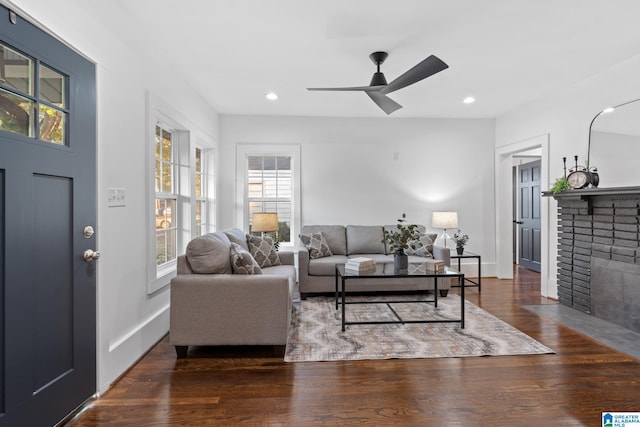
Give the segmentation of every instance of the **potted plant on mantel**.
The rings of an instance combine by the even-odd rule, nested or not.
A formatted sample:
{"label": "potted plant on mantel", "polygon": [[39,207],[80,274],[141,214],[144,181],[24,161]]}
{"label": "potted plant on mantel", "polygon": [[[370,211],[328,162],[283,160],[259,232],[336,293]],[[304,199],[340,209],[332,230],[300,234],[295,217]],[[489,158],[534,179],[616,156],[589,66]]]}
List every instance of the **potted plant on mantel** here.
{"label": "potted plant on mantel", "polygon": [[406,214],[402,213],[402,219],[398,219],[397,230],[385,230],[382,243],[388,243],[391,251],[394,255],[394,268],[398,271],[408,269],[408,256],[404,251],[410,248],[416,249],[415,242],[419,240],[420,234],[415,224],[406,225],[402,224],[405,220]]}

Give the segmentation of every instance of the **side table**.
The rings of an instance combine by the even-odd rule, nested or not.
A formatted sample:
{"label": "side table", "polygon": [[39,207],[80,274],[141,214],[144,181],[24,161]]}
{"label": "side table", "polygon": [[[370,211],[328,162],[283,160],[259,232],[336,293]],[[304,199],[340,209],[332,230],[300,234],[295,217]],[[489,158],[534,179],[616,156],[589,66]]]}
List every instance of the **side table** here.
{"label": "side table", "polygon": [[[478,292],[481,292],[481,255],[477,254],[471,252],[465,251],[460,255],[453,251],[450,256],[451,259],[457,259],[457,270],[460,271],[461,263],[461,259],[477,259],[477,271],[478,269],[477,281],[469,279],[465,275],[464,282],[470,282],[472,285],[463,285],[466,287],[471,287],[478,286]],[[451,285],[451,287],[460,287],[460,285]]]}

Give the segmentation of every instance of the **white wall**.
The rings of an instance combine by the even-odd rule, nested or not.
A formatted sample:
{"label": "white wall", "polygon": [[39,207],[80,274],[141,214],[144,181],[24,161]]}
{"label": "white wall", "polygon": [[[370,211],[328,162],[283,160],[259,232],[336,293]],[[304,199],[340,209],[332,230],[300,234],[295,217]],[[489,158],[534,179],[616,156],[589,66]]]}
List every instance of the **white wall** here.
{"label": "white wall", "polygon": [[[549,163],[549,182],[543,184],[543,190],[548,190],[555,180],[563,174],[562,157],[567,157],[568,166],[574,165],[573,156],[579,155],[579,164],[584,165],[587,157],[589,129],[592,119],[607,106],[618,105],[627,101],[640,98],[640,56],[636,56],[620,64],[560,92],[547,96],[536,102],[524,105],[501,116],[496,119],[496,151],[507,150],[510,145],[542,135],[549,135],[549,150],[547,158],[542,160]],[[557,284],[556,266],[558,235],[556,216],[557,212],[557,203],[551,197],[548,204],[549,225],[547,231],[549,244],[543,247],[542,258],[550,264],[547,269],[547,277],[542,278],[543,282],[548,282],[548,289],[542,289],[543,295],[555,296]],[[611,176],[605,175],[601,176],[601,187],[612,186],[608,182],[616,182],[615,171],[610,171]],[[599,159],[592,154],[590,164],[597,166]],[[626,185],[640,185],[638,181]],[[623,153],[618,153],[620,157],[624,157]]]}
{"label": "white wall", "polygon": [[[102,392],[168,331],[168,314],[169,292],[167,287],[151,295],[147,295],[146,253],[147,249],[146,162],[146,109],[145,98],[148,91],[188,118],[192,133],[196,137],[204,135],[206,140],[216,141],[217,137],[217,113],[201,99],[195,91],[161,67],[157,60],[145,58],[143,52],[135,52],[115,37],[119,13],[110,2],[16,0],[15,4],[96,63],[98,104],[97,177],[98,221],[96,231],[98,249],[102,255],[97,265],[98,349],[98,388]],[[126,188],[127,206],[118,208],[107,208],[107,188]]]}
{"label": "white wall", "polygon": [[431,211],[458,210],[460,228],[471,237],[467,249],[483,255],[483,273],[492,276],[495,250],[494,239],[493,160],[494,120],[416,119],[381,119],[238,116],[220,115],[220,156],[219,185],[219,223],[222,228],[236,226],[233,206],[238,206],[235,197],[235,148],[237,143],[275,143],[301,144],[302,224],[392,224],[405,212],[409,220],[426,225],[430,229]]}

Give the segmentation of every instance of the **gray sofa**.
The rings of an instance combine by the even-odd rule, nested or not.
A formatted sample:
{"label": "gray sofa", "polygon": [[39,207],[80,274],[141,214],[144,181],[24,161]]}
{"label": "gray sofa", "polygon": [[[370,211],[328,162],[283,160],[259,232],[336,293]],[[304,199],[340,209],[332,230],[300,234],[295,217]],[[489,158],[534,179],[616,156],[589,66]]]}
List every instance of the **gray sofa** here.
{"label": "gray sofa", "polygon": [[185,255],[178,256],[177,275],[171,280],[170,331],[170,343],[175,346],[178,358],[186,357],[189,346],[254,345],[272,345],[279,354],[283,354],[287,341],[287,334],[291,318],[295,279],[294,252],[278,252],[279,265],[260,268],[262,274],[234,274],[232,243],[249,251],[246,235],[240,230],[233,229],[202,236],[190,241]]}
{"label": "gray sofa", "polygon": [[[374,259],[376,263],[393,263],[393,255],[389,249],[388,245],[382,242],[385,230],[396,230],[397,225],[347,225],[309,225],[302,228],[300,235],[305,235],[321,232],[333,255],[312,259],[308,248],[301,243],[298,251],[299,273],[299,286],[301,297],[305,298],[310,295],[335,291],[335,264],[346,263],[350,257],[365,257]],[[350,282],[349,292],[412,291],[434,290],[433,278],[401,279],[382,279],[360,280]],[[450,253],[448,248],[433,245],[433,258],[444,261],[445,265],[450,266]],[[446,296],[450,287],[450,279],[438,280],[438,288],[442,296]],[[409,255],[409,262],[424,262],[424,257],[414,255]],[[425,235],[425,226],[417,226],[420,232]],[[435,241],[435,235],[428,235]]]}

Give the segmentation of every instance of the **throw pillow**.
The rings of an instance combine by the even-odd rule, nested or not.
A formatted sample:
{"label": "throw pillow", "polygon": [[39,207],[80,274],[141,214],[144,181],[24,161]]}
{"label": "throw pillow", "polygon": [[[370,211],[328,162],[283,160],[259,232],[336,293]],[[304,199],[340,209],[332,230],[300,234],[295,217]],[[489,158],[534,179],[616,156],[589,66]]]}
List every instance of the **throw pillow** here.
{"label": "throw pillow", "polygon": [[416,249],[409,247],[406,252],[407,255],[414,255],[424,257],[433,258],[433,240],[431,235],[425,234],[421,234],[419,239],[408,242],[414,245]]}
{"label": "throw pillow", "polygon": [[329,256],[333,255],[330,248],[323,235],[321,231],[317,233],[303,234],[299,236],[304,245],[309,251],[311,259],[315,259]]}
{"label": "throw pillow", "polygon": [[232,268],[230,264],[230,249],[231,243],[224,233],[216,232],[195,238],[188,243],[186,250],[186,257],[193,271],[198,274],[227,274],[232,272]]}
{"label": "throw pillow", "polygon": [[230,252],[232,269],[234,274],[262,274],[262,270],[249,252],[244,249],[241,245],[232,242]]}
{"label": "throw pillow", "polygon": [[247,251],[249,251],[247,240],[245,232],[241,230],[236,228],[231,228],[233,229],[228,229],[224,231],[224,233],[230,241],[238,244],[242,247]]}
{"label": "throw pillow", "polygon": [[[438,235],[437,233],[426,233],[426,237],[427,236],[431,239],[432,243],[430,247],[429,246],[429,250],[433,255],[433,247],[436,243],[436,242]],[[421,234],[422,236],[422,233]]]}
{"label": "throw pillow", "polygon": [[247,235],[246,238],[250,252],[261,268],[263,268],[280,265],[281,263],[278,253],[273,243],[273,239],[268,236],[262,237],[250,235]]}

